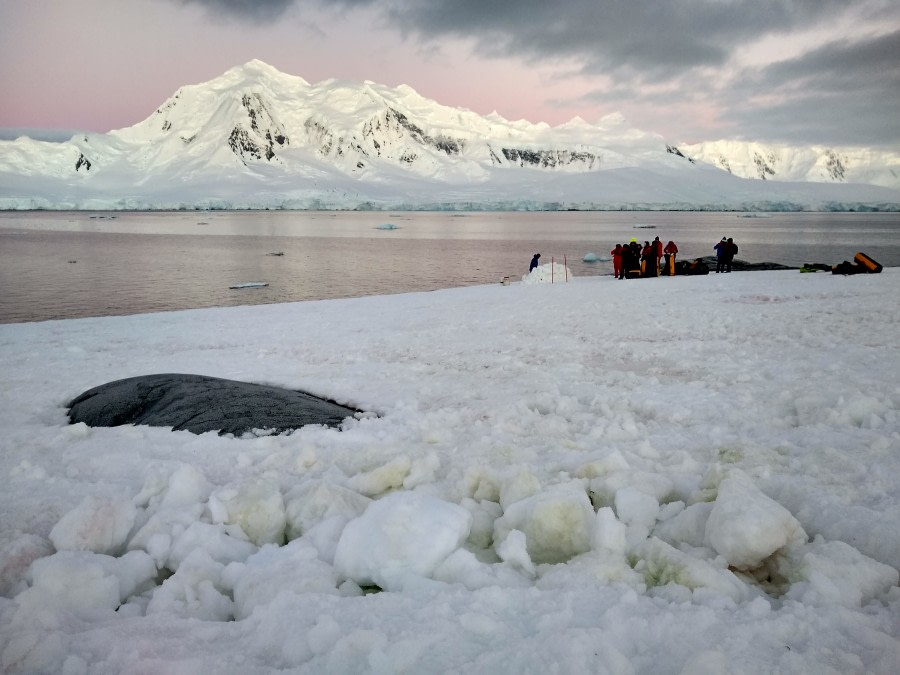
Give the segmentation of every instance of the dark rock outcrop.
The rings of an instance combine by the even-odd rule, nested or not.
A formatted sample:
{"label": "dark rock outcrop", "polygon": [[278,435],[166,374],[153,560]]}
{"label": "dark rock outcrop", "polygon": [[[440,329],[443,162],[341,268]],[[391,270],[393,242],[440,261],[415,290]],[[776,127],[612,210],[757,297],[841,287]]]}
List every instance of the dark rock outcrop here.
{"label": "dark rock outcrop", "polygon": [[360,411],[305,393],[276,387],[190,374],[154,374],[115,381],[90,389],[69,403],[69,419],[72,424],[81,422],[93,427],[108,427],[129,424],[170,427],[195,433],[214,431],[238,435],[255,429],[285,432],[310,424],[338,427],[345,418],[353,416]]}
{"label": "dark rock outcrop", "polygon": [[[798,267],[794,267],[771,262],[766,262],[752,263],[735,258],[732,262],[731,267],[733,271],[759,271],[799,269]],[[717,262],[716,256],[705,256],[700,259],[706,263],[710,270],[715,270]]]}

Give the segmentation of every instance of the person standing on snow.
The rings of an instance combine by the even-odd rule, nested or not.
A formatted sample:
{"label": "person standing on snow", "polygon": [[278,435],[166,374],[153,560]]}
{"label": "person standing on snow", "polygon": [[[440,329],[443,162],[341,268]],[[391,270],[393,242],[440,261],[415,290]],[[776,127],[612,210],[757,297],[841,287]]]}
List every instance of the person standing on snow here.
{"label": "person standing on snow", "polygon": [[724,258],[725,272],[730,273],[732,270],[732,263],[736,254],[738,253],[738,247],[734,242],[732,238],[728,238],[726,244],[726,249]]}
{"label": "person standing on snow", "polygon": [[667,274],[674,275],[674,268],[675,258],[678,252],[678,248],[674,242],[670,240],[663,250],[665,257],[665,269]]}
{"label": "person standing on snow", "polygon": [[723,235],[722,239],[713,247],[716,253],[717,259],[716,273],[724,272],[725,268],[725,258],[728,248],[728,244],[726,239]]}
{"label": "person standing on snow", "polygon": [[619,279],[624,278],[622,260],[623,262],[623,249],[621,244],[616,244],[615,248],[609,253],[611,254],[614,268],[614,278]]}
{"label": "person standing on snow", "polygon": [[659,276],[659,270],[662,262],[663,254],[663,246],[658,236],[654,240],[652,244],[655,253],[657,258],[657,276]]}
{"label": "person standing on snow", "polygon": [[539,265],[539,260],[542,254],[539,253],[535,253],[531,261],[529,269],[529,273],[536,269]]}

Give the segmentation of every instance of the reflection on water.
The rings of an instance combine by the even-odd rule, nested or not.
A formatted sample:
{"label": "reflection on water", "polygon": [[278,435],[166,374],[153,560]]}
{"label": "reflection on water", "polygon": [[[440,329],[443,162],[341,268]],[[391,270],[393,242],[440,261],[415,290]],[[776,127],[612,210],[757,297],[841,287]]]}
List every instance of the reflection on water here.
{"label": "reflection on water", "polygon": [[[127,314],[178,309],[297,301],[416,291],[498,282],[502,277],[521,278],[534,252],[542,252],[542,261],[565,260],[576,277],[612,274],[607,252],[618,242],[674,239],[683,259],[712,254],[712,245],[722,236],[732,236],[740,247],[739,258],[754,262],[768,261],[797,266],[807,262],[838,263],[861,249],[886,266],[900,265],[900,214],[766,214],[758,218],[726,213],[584,212],[542,213],[199,212],[90,214],[86,213],[0,213],[0,322]],[[249,282],[266,282],[265,288],[232,289],[228,287]],[[596,263],[582,262],[589,251],[602,259]]]}

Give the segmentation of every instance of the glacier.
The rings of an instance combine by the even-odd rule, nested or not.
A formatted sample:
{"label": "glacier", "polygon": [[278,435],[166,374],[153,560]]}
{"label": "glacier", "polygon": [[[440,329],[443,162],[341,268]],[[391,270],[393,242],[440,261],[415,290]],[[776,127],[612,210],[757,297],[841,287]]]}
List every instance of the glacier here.
{"label": "glacier", "polygon": [[183,86],[147,118],[128,128],[99,133],[78,134],[62,144],[25,138],[0,142],[0,209],[122,210],[185,209],[520,210],[730,210],[753,211],[838,210],[900,210],[900,154],[829,148],[775,148],[745,143],[671,144],[659,135],[630,127],[620,114],[609,115],[592,124],[578,118],[558,126],[505,119],[495,113],[486,116],[426,99],[409,87],[331,80],[313,84],[255,59],[205,83]]}

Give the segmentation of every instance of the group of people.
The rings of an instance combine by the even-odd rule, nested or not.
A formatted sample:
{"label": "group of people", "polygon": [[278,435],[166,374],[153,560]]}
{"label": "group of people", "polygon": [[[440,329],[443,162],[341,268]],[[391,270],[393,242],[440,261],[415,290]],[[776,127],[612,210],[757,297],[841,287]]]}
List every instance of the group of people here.
{"label": "group of people", "polygon": [[646,240],[642,247],[635,237],[629,243],[617,245],[610,253],[612,257],[614,269],[614,276],[618,279],[646,277],[658,277],[663,269],[665,274],[675,275],[675,259],[679,249],[674,242],[670,240],[664,247],[658,236],[651,242]]}
{"label": "group of people", "polygon": [[[658,277],[662,274],[672,276],[676,275],[676,257],[678,253],[678,246],[671,239],[664,247],[658,236],[651,242],[646,240],[642,246],[634,237],[627,244],[618,244],[610,251],[614,268],[614,275],[617,279]],[[716,273],[727,273],[732,271],[732,264],[738,249],[732,238],[724,237],[714,245],[717,260]],[[679,263],[678,274],[706,274],[710,271],[699,257],[691,263]],[[529,272],[539,266],[540,252],[533,256],[530,265]]]}
{"label": "group of people", "polygon": [[717,259],[716,273],[728,273],[732,271],[732,264],[735,256],[738,252],[738,247],[731,238],[723,237],[714,247]]}

